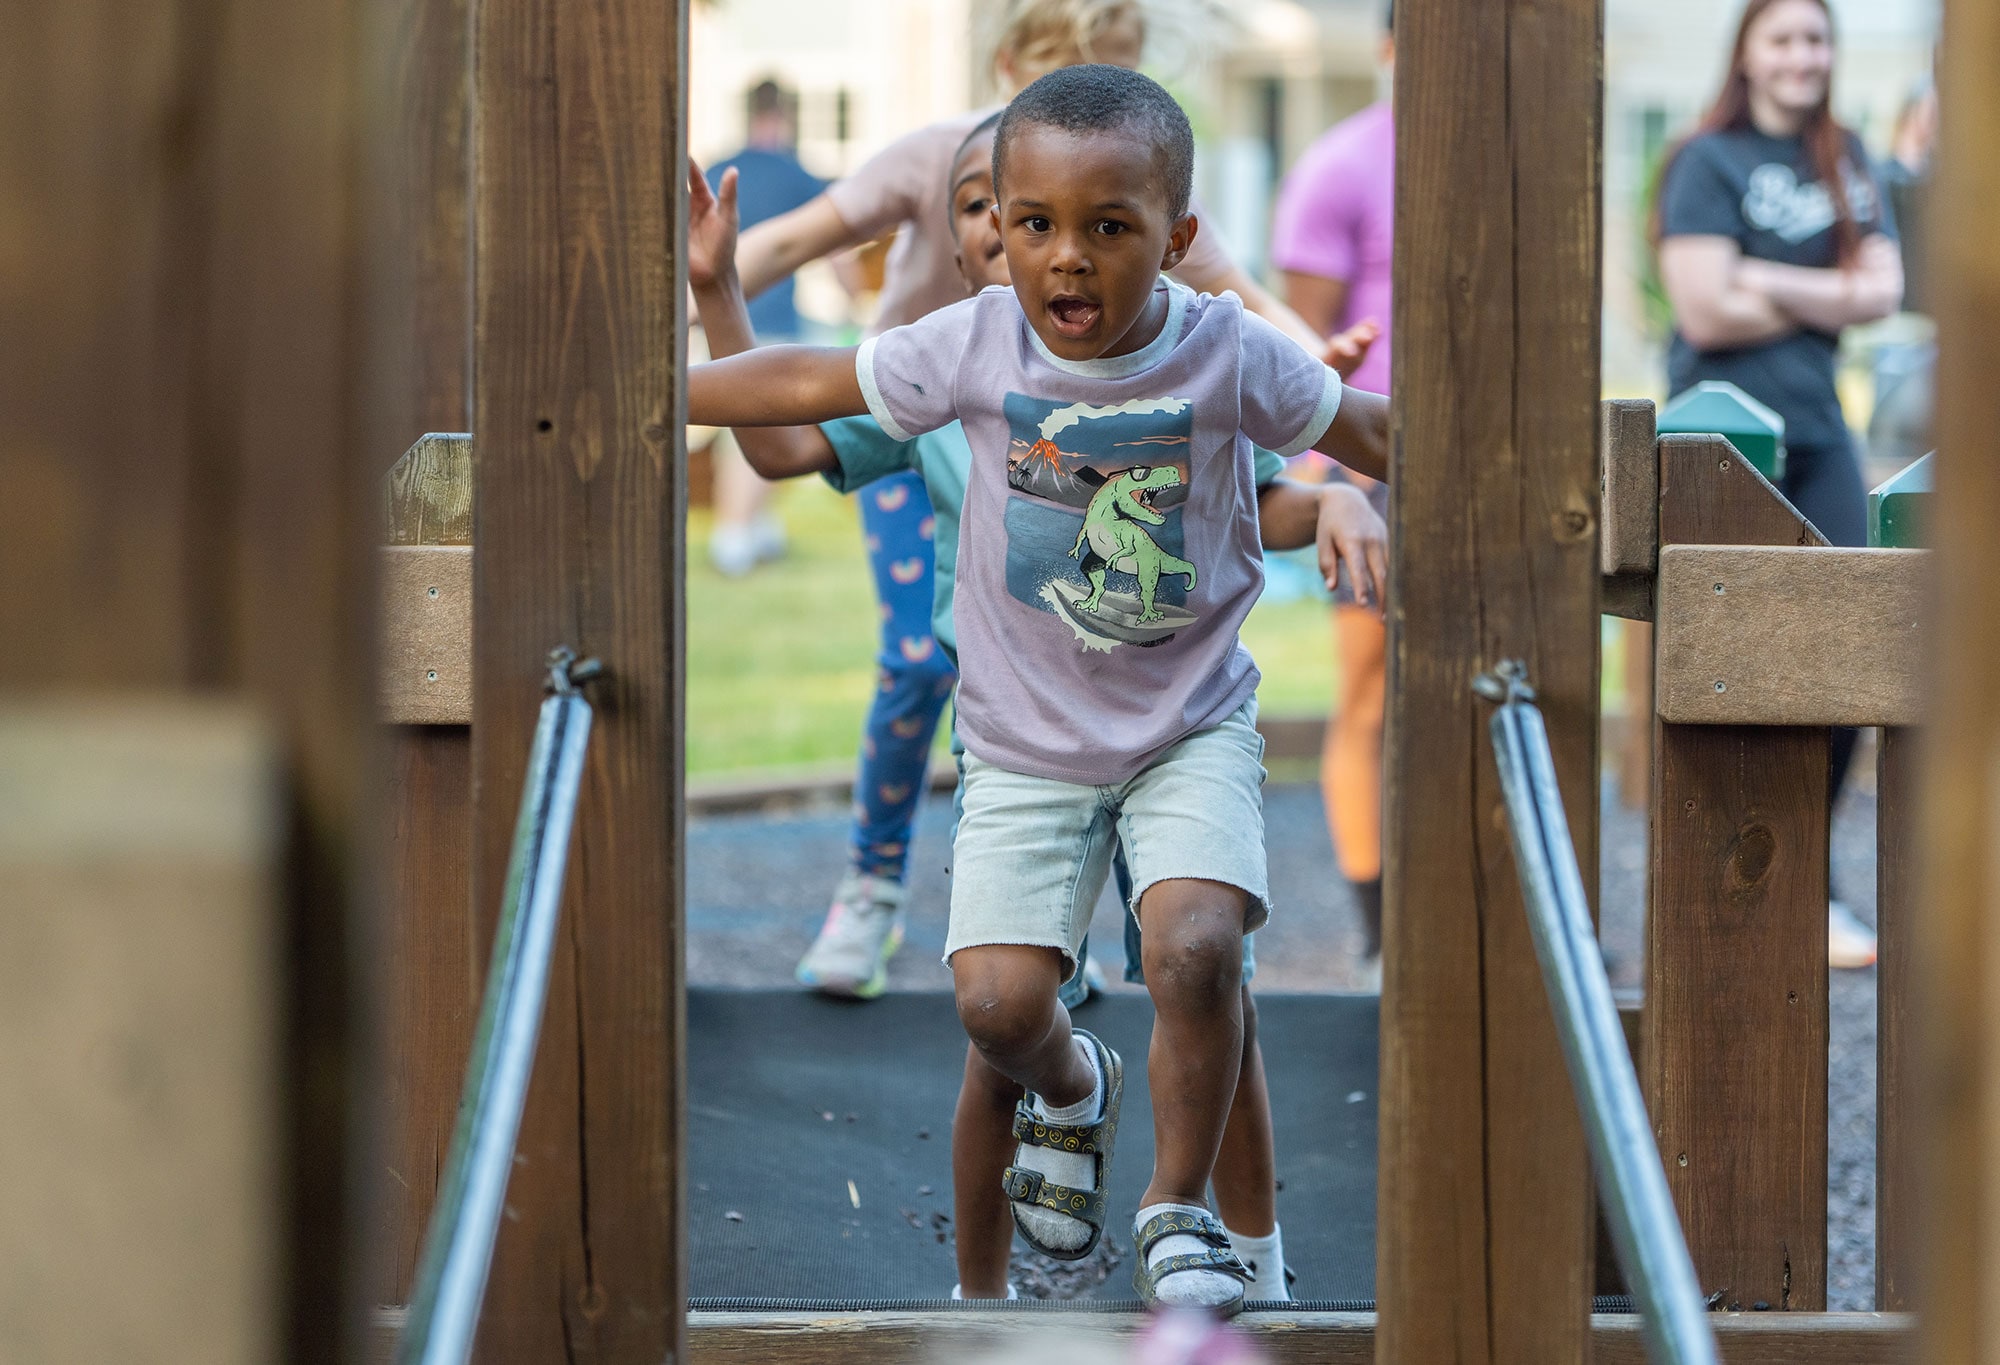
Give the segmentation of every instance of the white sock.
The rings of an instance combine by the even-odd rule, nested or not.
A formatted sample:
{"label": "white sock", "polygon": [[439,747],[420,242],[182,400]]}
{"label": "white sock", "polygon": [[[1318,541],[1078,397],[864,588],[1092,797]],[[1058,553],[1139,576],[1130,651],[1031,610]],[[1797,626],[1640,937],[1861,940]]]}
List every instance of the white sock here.
{"label": "white sock", "polygon": [[1263,1237],[1252,1237],[1227,1229],[1230,1242],[1238,1257],[1246,1263],[1255,1277],[1250,1296],[1260,1300],[1290,1300],[1290,1295],[1285,1274],[1281,1227],[1274,1222],[1273,1232]]}
{"label": "white sock", "polygon": [[[1039,1172],[1050,1181],[1085,1193],[1096,1188],[1096,1154],[1074,1153],[1022,1144],[1018,1147],[1014,1165]],[[1091,1227],[1082,1220],[1035,1205],[1015,1203],[1016,1216],[1042,1245],[1064,1249],[1080,1248],[1090,1240]],[[1080,1036],[1073,1041],[1091,1069],[1095,1081],[1090,1095],[1068,1106],[1049,1106],[1039,1094],[1035,1095],[1034,1111],[1052,1123],[1075,1125],[1092,1123],[1100,1119],[1105,1099],[1105,1080],[1095,1049]]]}
{"label": "white sock", "polygon": [[[1158,1301],[1161,1305],[1201,1309],[1216,1309],[1239,1301],[1244,1295],[1244,1285],[1235,1277],[1216,1270],[1192,1269],[1173,1272],[1158,1283]],[[1147,1257],[1149,1267],[1172,1255],[1199,1253],[1210,1249],[1208,1243],[1191,1234],[1169,1234],[1155,1242]],[[1202,1206],[1161,1203],[1140,1208],[1134,1223],[1135,1240],[1140,1228],[1155,1215],[1167,1212],[1207,1213]]]}
{"label": "white sock", "polygon": [[[960,1285],[954,1284],[950,1296],[953,1301],[968,1301],[977,1302],[994,1300],[980,1299],[969,1300],[962,1294]],[[1018,1300],[1020,1296],[1017,1286],[1009,1282],[1005,1299],[1009,1301]]]}

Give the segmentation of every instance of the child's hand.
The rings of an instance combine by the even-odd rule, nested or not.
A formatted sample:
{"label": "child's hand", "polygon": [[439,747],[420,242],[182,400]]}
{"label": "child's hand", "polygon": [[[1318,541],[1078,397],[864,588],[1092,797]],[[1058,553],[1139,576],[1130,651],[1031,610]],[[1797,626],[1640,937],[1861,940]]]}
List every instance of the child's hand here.
{"label": "child's hand", "polygon": [[690,288],[706,288],[733,274],[738,230],[737,188],[738,176],[734,167],[724,172],[717,192],[712,191],[700,167],[690,159],[689,165],[688,246],[687,262]]}
{"label": "child's hand", "polygon": [[1372,319],[1366,319],[1328,339],[1321,356],[1323,362],[1337,371],[1343,379],[1350,377],[1362,364],[1372,345],[1381,335],[1380,325]]}
{"label": "child's hand", "polygon": [[1336,589],[1340,565],[1344,560],[1356,603],[1374,609],[1380,616],[1386,600],[1387,562],[1387,533],[1385,524],[1361,489],[1341,481],[1329,485],[1322,491],[1316,534],[1319,566],[1329,591]]}

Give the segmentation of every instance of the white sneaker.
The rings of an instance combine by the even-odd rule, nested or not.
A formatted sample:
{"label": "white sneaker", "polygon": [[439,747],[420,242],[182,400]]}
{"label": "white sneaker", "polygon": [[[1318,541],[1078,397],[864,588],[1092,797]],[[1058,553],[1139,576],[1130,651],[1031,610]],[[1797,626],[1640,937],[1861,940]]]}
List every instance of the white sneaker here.
{"label": "white sneaker", "polygon": [[1829,964],[1832,969],[1859,969],[1875,965],[1878,956],[1877,939],[1874,931],[1858,919],[1842,901],[1832,900],[1829,904],[1829,929],[1828,934]]}
{"label": "white sneaker", "polygon": [[782,557],[787,550],[787,539],[782,523],[773,515],[764,513],[743,525],[717,525],[711,530],[708,549],[710,559],[717,572],[726,577],[735,578],[745,576],[759,565]]}
{"label": "white sneaker", "polygon": [[901,945],[904,930],[902,907],[905,888],[899,883],[850,871],[842,878],[818,937],[799,963],[795,975],[800,983],[829,995],[862,999],[874,999],[886,990],[886,965]]}

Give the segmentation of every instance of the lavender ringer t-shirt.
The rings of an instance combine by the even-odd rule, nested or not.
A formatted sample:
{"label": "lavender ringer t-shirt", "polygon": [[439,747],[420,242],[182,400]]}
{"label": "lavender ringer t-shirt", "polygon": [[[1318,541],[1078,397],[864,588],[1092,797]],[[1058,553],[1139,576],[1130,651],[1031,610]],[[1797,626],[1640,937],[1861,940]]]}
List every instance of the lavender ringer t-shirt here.
{"label": "lavender ringer t-shirt", "polygon": [[972,455],[958,550],[956,616],[961,674],[957,715],[960,735],[975,757],[1010,771],[1080,784],[1112,785],[1128,780],[1181,738],[1219,723],[1254,693],[1259,675],[1237,632],[1263,586],[1252,443],[1290,457],[1318,441],[1337,413],[1342,391],[1338,375],[1242,306],[1235,295],[1204,296],[1162,279],[1169,314],[1158,338],[1133,355],[1075,363],[1052,355],[1029,326],[1013,290],[1001,285],[863,343],[856,360],[859,383],[877,422],[898,441],[962,420]]}

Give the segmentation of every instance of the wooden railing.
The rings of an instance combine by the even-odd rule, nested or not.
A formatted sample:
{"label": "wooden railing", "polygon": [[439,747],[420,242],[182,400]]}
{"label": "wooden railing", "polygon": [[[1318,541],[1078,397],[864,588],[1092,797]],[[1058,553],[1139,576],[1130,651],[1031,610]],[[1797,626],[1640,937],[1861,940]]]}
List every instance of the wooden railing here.
{"label": "wooden railing", "polygon": [[1908,1039],[1911,728],[1923,717],[1924,551],[1833,548],[1721,437],[1653,436],[1650,403],[1606,404],[1603,554],[1607,610],[1653,622],[1651,853],[1640,1065],[1649,1109],[1703,1288],[1727,1308],[1824,1311],[1827,1295],[1827,1191],[1829,726],[1884,726],[1880,776],[1876,1307],[1906,1310],[1913,1249],[1910,1237]]}

